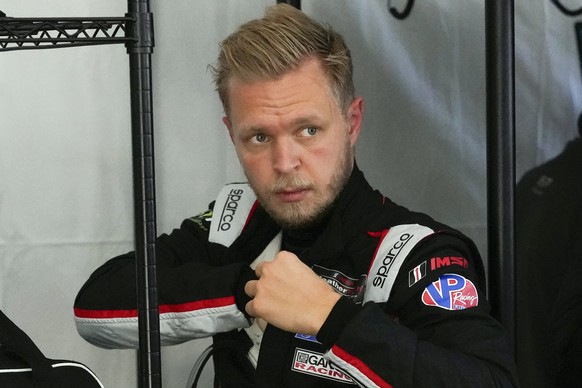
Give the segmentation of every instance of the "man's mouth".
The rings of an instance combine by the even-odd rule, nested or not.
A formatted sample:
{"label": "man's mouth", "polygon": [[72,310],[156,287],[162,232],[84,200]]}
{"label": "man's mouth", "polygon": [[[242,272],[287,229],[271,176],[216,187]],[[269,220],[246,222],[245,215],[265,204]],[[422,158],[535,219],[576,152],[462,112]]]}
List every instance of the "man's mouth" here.
{"label": "man's mouth", "polygon": [[289,202],[287,203],[299,202],[305,199],[309,193],[310,189],[308,188],[285,188],[287,189],[278,190],[274,193],[277,198],[282,202]]}

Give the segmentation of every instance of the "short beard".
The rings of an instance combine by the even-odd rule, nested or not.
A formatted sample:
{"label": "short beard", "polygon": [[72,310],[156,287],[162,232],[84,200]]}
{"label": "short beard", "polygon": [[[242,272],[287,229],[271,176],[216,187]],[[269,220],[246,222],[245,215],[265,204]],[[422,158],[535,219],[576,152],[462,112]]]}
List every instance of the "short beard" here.
{"label": "short beard", "polygon": [[342,190],[346,184],[351,174],[353,167],[353,149],[347,138],[345,148],[336,167],[336,170],[327,187],[327,192],[331,194],[326,199],[320,191],[315,192],[316,196],[308,208],[305,204],[299,203],[294,203],[286,204],[283,208],[274,206],[271,199],[276,192],[284,188],[307,188],[312,189],[316,186],[310,179],[299,176],[292,176],[282,177],[275,182],[268,190],[264,196],[252,187],[260,203],[270,216],[284,229],[290,230],[307,229],[315,226],[322,222],[329,214],[333,208]]}
{"label": "short beard", "polygon": [[[293,203],[285,204],[284,207],[274,207],[269,200],[264,201],[259,198],[259,200],[267,212],[283,229],[290,230],[308,229],[320,223],[330,212],[341,189],[341,186],[338,191],[334,189],[332,200],[326,203],[322,198],[316,198],[312,206],[307,208],[305,204],[297,203]],[[272,190],[280,186],[281,178],[272,188]],[[308,186],[282,186],[285,187],[313,187],[313,185]],[[290,179],[293,181],[304,180],[303,179]],[[268,194],[269,199],[274,194]],[[333,181],[330,186],[335,186]],[[273,193],[273,190],[268,193]]]}

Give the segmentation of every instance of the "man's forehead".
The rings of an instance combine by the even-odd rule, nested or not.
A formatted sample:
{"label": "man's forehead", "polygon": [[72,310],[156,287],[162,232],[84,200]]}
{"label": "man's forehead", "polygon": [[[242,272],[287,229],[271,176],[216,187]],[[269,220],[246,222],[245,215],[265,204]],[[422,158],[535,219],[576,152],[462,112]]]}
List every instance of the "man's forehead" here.
{"label": "man's forehead", "polygon": [[265,121],[283,121],[288,125],[314,124],[323,121],[329,116],[339,113],[339,108],[324,80],[313,80],[307,76],[299,79],[288,78],[281,82],[273,81],[260,81],[251,83],[237,79],[232,81],[229,97],[229,118],[237,125],[254,126]]}

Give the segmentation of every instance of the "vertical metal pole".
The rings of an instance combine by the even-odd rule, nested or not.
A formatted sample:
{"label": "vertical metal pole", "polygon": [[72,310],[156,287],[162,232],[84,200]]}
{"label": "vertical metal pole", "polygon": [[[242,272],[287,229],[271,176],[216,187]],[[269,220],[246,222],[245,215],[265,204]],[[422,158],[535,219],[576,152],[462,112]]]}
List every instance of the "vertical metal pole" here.
{"label": "vertical metal pole", "polygon": [[134,209],[137,299],[139,329],[138,382],[140,388],[161,388],[161,355],[156,275],[155,240],[157,235],[156,224],[154,152],[151,60],[154,45],[153,20],[149,5],[149,0],[128,0],[128,15],[132,20],[126,30],[135,41],[126,45],[130,64],[132,127],[133,176],[134,184]]}
{"label": "vertical metal pole", "polygon": [[492,306],[492,313],[505,327],[514,350],[516,337],[516,276],[515,253],[515,112],[514,104],[515,100],[514,43],[514,0],[485,0],[486,60],[487,159],[488,215],[489,298]]}

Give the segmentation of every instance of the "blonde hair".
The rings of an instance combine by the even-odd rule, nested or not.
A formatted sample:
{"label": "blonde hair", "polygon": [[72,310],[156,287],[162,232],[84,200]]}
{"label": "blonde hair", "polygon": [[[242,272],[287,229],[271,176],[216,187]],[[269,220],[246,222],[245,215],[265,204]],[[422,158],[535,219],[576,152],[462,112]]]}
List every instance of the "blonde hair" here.
{"label": "blonde hair", "polygon": [[229,98],[228,91],[229,81],[234,78],[249,81],[273,79],[300,66],[305,60],[315,57],[320,61],[333,96],[344,115],[354,98],[353,69],[350,52],[342,36],[328,26],[324,26],[290,5],[281,3],[267,8],[264,17],[246,23],[220,43],[220,51],[216,66],[209,66],[212,72],[215,85],[226,114],[229,115]]}

